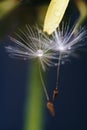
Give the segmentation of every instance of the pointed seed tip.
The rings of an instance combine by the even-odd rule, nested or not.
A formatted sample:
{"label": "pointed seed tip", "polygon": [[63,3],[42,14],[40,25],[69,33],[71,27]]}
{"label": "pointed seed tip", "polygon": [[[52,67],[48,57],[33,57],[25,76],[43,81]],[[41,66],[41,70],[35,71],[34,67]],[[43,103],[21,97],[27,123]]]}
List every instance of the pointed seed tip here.
{"label": "pointed seed tip", "polygon": [[53,102],[55,100],[58,95],[59,91],[58,88],[55,88],[53,91]]}
{"label": "pointed seed tip", "polygon": [[55,116],[55,112],[53,103],[49,101],[47,103],[47,107],[49,111],[52,116]]}

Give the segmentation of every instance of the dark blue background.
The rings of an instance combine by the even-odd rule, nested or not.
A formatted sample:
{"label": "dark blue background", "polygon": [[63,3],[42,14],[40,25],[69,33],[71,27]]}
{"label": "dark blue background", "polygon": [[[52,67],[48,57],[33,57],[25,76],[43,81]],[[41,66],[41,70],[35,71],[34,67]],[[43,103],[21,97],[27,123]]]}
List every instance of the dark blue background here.
{"label": "dark blue background", "polygon": [[[53,119],[49,113],[47,109],[46,108],[46,113],[45,126],[46,130],[87,130],[87,52],[83,51],[85,52],[79,52],[80,57],[76,59],[74,58],[70,58],[71,60],[72,61],[61,66],[60,81],[60,92],[54,104],[55,106],[56,115]],[[7,35],[5,35],[6,37],[3,38],[0,44],[0,130],[22,130],[24,123],[24,105],[26,100],[27,80],[28,76],[28,72],[30,72],[30,63],[27,61],[23,61],[15,59],[10,59],[5,50],[4,46],[10,43],[9,39],[8,41]],[[52,93],[52,91],[55,86],[56,78],[55,80],[56,77],[53,78],[53,74],[56,75],[56,69],[53,68],[49,70],[49,75],[48,82],[47,80],[50,96]],[[74,11],[72,15],[72,24],[75,19],[76,19],[77,15],[78,12]],[[87,39],[83,42],[87,43]]]}

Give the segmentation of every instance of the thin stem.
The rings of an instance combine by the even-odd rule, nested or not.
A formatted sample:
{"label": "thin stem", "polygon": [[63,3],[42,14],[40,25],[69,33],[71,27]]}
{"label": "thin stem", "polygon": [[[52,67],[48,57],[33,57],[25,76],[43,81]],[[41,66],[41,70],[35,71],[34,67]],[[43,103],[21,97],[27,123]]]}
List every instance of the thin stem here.
{"label": "thin stem", "polygon": [[49,98],[47,90],[44,82],[43,77],[41,72],[40,65],[39,66],[39,70],[41,82],[46,96],[47,100],[48,102],[49,100]]}
{"label": "thin stem", "polygon": [[57,69],[57,79],[56,84],[56,88],[58,88],[59,84],[59,77],[60,71],[61,59],[61,54],[60,52],[59,57]]}

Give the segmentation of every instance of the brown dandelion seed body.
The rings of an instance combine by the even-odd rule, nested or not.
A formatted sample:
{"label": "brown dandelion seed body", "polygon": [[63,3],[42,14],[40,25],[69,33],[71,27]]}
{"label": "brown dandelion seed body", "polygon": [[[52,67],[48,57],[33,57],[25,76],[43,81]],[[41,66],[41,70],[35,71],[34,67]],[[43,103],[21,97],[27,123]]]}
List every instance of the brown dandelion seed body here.
{"label": "brown dandelion seed body", "polygon": [[53,91],[53,100],[55,100],[59,93],[58,87],[57,89],[56,87]]}
{"label": "brown dandelion seed body", "polygon": [[49,101],[47,103],[47,107],[49,111],[52,116],[55,116],[55,112],[53,103]]}

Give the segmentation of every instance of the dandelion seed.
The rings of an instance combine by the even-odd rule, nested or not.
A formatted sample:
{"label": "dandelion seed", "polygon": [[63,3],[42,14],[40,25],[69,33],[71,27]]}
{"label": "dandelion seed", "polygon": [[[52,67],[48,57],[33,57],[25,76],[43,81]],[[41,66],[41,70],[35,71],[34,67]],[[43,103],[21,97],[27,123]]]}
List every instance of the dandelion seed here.
{"label": "dandelion seed", "polygon": [[75,24],[71,30],[69,30],[69,25],[66,25],[62,24],[62,28],[60,29],[59,27],[58,30],[55,31],[53,35],[54,47],[53,46],[54,51],[58,53],[59,57],[58,59],[57,72],[57,76],[56,87],[53,92],[53,100],[54,100],[58,93],[59,82],[60,66],[63,60],[64,63],[64,60],[70,56],[73,56],[76,49],[77,49],[82,46],[84,46],[84,44],[81,44],[81,41],[84,40],[84,39],[86,35],[86,30],[85,28],[81,28],[75,35]]}
{"label": "dandelion seed", "polygon": [[55,53],[53,52],[51,48],[53,48],[50,45],[51,39],[45,35],[42,31],[36,28],[33,28],[33,29],[28,25],[26,25],[26,27],[25,31],[21,31],[23,30],[19,29],[20,34],[17,34],[16,32],[17,39],[13,37],[10,37],[11,41],[13,41],[15,44],[14,45],[5,47],[8,53],[12,56],[18,58],[27,59],[25,60],[36,58],[38,58],[38,62],[39,61],[41,65],[43,70],[45,71],[47,66],[49,66],[47,67],[51,66],[55,64],[50,60],[55,59],[56,59]]}
{"label": "dandelion seed", "polygon": [[17,38],[11,37],[10,36],[10,40],[14,42],[14,43],[16,43],[11,46],[9,46],[5,47],[8,53],[13,57],[20,58],[28,60],[29,59],[37,59],[39,63],[39,69],[41,81],[46,97],[48,103],[49,99],[49,98],[47,90],[43,79],[41,71],[41,66],[44,71],[45,71],[47,66],[49,66],[47,67],[51,66],[55,64],[51,61],[57,59],[54,52],[52,51],[52,47],[50,46],[51,44],[51,39],[47,36],[39,29],[36,27],[33,28],[33,29],[28,25],[27,24],[25,30],[23,30],[19,29],[19,33],[15,33],[15,34]]}

